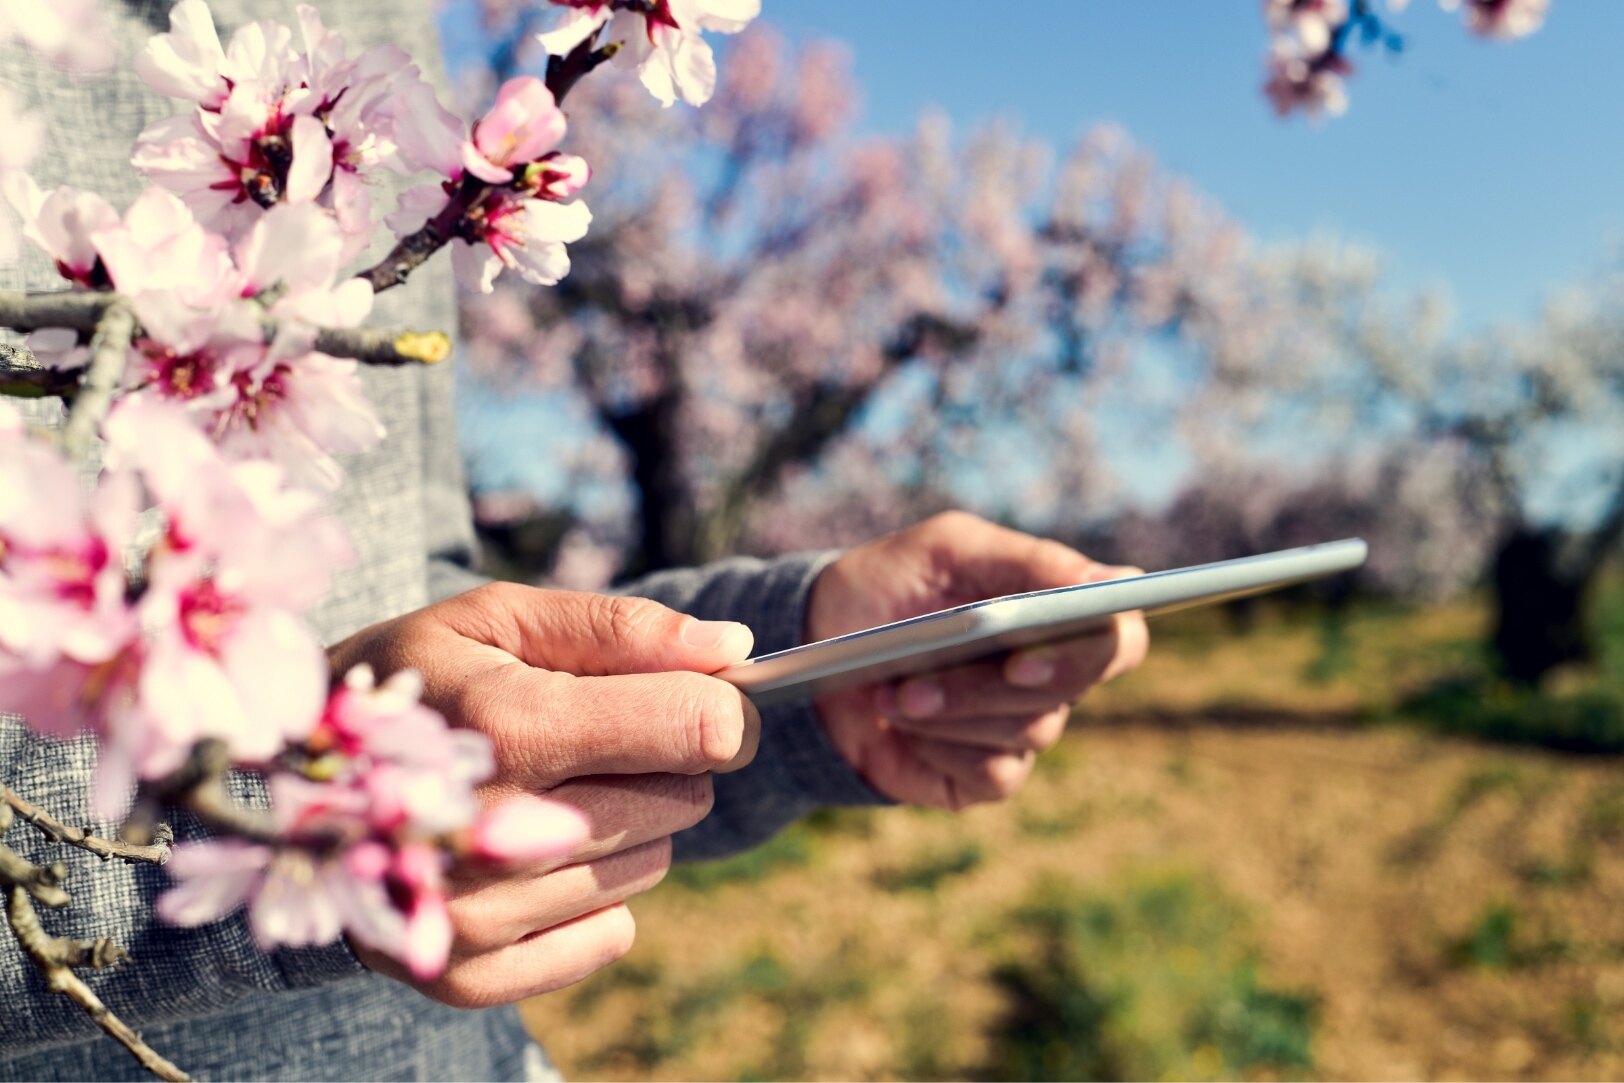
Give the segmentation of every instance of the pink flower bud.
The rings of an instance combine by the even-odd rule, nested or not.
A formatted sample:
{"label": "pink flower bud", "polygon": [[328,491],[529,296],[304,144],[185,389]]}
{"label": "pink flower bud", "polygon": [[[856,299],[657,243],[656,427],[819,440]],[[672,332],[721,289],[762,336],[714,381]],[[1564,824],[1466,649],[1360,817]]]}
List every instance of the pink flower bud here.
{"label": "pink flower bud", "polygon": [[553,152],[526,167],[523,176],[523,184],[542,198],[560,201],[567,200],[579,191],[590,180],[591,168],[584,159],[578,156]]}
{"label": "pink flower bud", "polygon": [[557,802],[537,797],[523,797],[508,802],[484,813],[474,826],[471,837],[472,849],[480,858],[507,863],[538,862],[567,854],[587,838],[590,829],[588,821],[579,811]]}
{"label": "pink flower bud", "polygon": [[504,183],[512,179],[514,169],[540,158],[563,138],[566,127],[565,115],[558,109],[552,94],[541,80],[530,75],[508,80],[500,89],[494,106],[474,125],[473,138],[463,147],[463,164],[468,172],[490,183]]}

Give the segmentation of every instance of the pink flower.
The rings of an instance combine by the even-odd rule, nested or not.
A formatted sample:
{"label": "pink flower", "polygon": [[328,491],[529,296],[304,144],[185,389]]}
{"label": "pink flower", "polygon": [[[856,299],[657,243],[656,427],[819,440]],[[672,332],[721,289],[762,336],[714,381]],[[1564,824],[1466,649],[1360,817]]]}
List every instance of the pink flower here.
{"label": "pink flower", "polygon": [[496,276],[506,267],[536,285],[553,285],[569,273],[570,264],[565,244],[579,240],[586,234],[592,216],[583,202],[562,203],[518,197],[499,191],[480,208],[471,228],[484,247],[459,239],[452,242],[452,262],[458,278],[465,287],[491,293]]}
{"label": "pink flower", "polygon": [[58,272],[74,284],[93,289],[105,289],[109,283],[105,269],[98,266],[99,257],[92,239],[93,232],[117,223],[118,213],[99,195],[64,186],[45,194],[28,175],[18,172],[0,177],[0,189],[23,222],[23,235],[55,261]]}
{"label": "pink flower", "polygon": [[156,913],[169,923],[192,927],[214,921],[246,904],[251,934],[261,950],[269,951],[281,946],[301,947],[332,943],[347,927],[367,942],[382,939],[398,942],[404,939],[404,922],[388,894],[382,873],[374,874],[365,861],[351,860],[352,849],[321,857],[299,847],[275,848],[262,844],[229,839],[186,843],[175,846],[166,868],[177,884],[157,900]]}
{"label": "pink flower", "polygon": [[1271,30],[1277,33],[1293,33],[1306,51],[1315,54],[1321,53],[1329,48],[1333,33],[1349,19],[1348,0],[1263,0],[1265,19]]}
{"label": "pink flower", "polygon": [[[280,205],[261,217],[237,245],[234,262],[220,238],[200,230],[177,198],[154,188],[137,200],[122,228],[98,231],[96,241],[117,285],[151,286],[131,299],[143,331],[133,343],[125,379],[135,398],[155,398],[181,404],[231,459],[268,458],[306,485],[334,489],[343,475],[332,455],[356,453],[374,446],[385,432],[365,396],[356,363],[314,351],[315,326],[357,326],[371,309],[372,292],[365,280],[337,278],[347,245],[340,226],[312,205]],[[282,325],[268,344],[259,305],[245,299],[276,290],[267,312]]]}
{"label": "pink flower", "polygon": [[[19,713],[31,728],[50,737],[69,738],[89,729],[105,738],[116,720],[133,705],[141,655],[138,618],[129,603],[122,554],[133,537],[138,503],[134,477],[122,471],[105,474],[90,499],[81,498],[78,474],[52,447],[28,439],[8,422],[0,443],[0,475],[12,480],[0,490],[0,710]],[[98,765],[98,784],[109,775]]]}
{"label": "pink flower", "polygon": [[0,438],[0,476],[9,479],[0,490],[0,649],[37,662],[64,653],[86,663],[108,659],[131,630],[123,601],[125,589],[121,550],[133,537],[137,495],[131,478],[121,474],[107,476],[88,502],[82,497],[77,471],[62,454],[46,443],[17,434]]}
{"label": "pink flower", "polygon": [[716,81],[716,64],[711,48],[702,38],[702,30],[736,34],[760,14],[760,0],[654,0],[650,13],[614,12],[607,0],[553,0],[562,9],[554,26],[537,37],[551,55],[565,55],[608,25],[608,40],[622,45],[614,62],[636,64],[643,85],[667,107],[679,97],[690,105],[702,105],[712,97]]}
{"label": "pink flower", "polygon": [[94,0],[54,0],[50,3],[32,3],[27,0],[0,0],[0,46],[14,36],[67,70],[90,73],[108,70],[115,58],[112,35]]}
{"label": "pink flower", "polygon": [[551,93],[539,78],[524,76],[507,81],[499,90],[495,104],[474,126],[472,138],[462,146],[462,163],[468,172],[491,184],[502,184],[512,180],[516,169],[536,160],[555,147],[565,134],[566,122]]}
{"label": "pink flower", "polygon": [[[137,70],[154,90],[197,104],[193,112],[153,123],[138,138],[132,158],[139,171],[186,199],[206,225],[235,240],[268,208],[280,203],[315,204],[339,221],[345,240],[345,258],[353,258],[366,248],[373,223],[365,174],[377,167],[400,170],[422,168],[421,155],[446,156],[434,137],[416,132],[425,124],[442,127],[447,117],[417,68],[401,50],[384,45],[351,57],[337,33],[327,30],[313,7],[298,7],[299,34],[268,20],[239,28],[223,50],[203,0],[184,0],[171,11],[171,32],[153,37],[137,58]],[[458,123],[453,137],[460,148],[463,132]]]}
{"label": "pink flower", "polygon": [[527,189],[535,192],[542,198],[558,201],[568,200],[584,187],[590,179],[591,171],[587,162],[579,156],[554,152],[543,156],[532,163],[524,170],[523,183]]}
{"label": "pink flower", "polygon": [[261,763],[314,728],[326,699],[327,663],[318,641],[294,615],[324,594],[332,571],[349,557],[337,525],[319,514],[313,496],[284,486],[275,467],[261,463],[229,464],[200,436],[178,406],[140,399],[121,403],[106,422],[110,458],[120,466],[138,468],[167,520],[166,531],[149,555],[147,588],[138,605],[145,643],[134,725],[146,735],[123,744],[137,776],[152,777],[172,769],[195,740],[220,737],[240,760]]}
{"label": "pink flower", "polygon": [[1538,30],[1543,24],[1549,8],[1549,0],[1464,0],[1441,0],[1444,10],[1464,9],[1464,17],[1470,30],[1479,36],[1507,40],[1528,36]]}
{"label": "pink flower", "polygon": [[343,932],[402,961],[417,977],[433,977],[444,969],[453,936],[444,877],[454,849],[488,861],[527,862],[563,857],[587,837],[588,826],[579,813],[541,798],[525,797],[481,814],[472,790],[492,769],[489,743],[482,735],[450,729],[440,715],[419,703],[422,682],[408,670],[377,684],[367,666],[352,670],[330,697],[321,722],[305,744],[305,777],[276,772],[269,783],[279,840],[271,845],[235,841],[182,844],[168,865],[177,884],[158,901],[158,913],[168,921],[186,925],[204,924],[246,904],[252,933],[261,948],[328,943]]}
{"label": "pink flower", "polygon": [[558,802],[535,797],[522,797],[511,800],[484,813],[475,824],[471,836],[471,848],[480,858],[503,863],[530,863],[554,859],[567,854],[587,838],[591,827],[579,811]]}
{"label": "pink flower", "polygon": [[1337,116],[1347,111],[1347,97],[1342,76],[1353,71],[1352,63],[1337,53],[1324,53],[1312,58],[1305,56],[1301,47],[1286,38],[1276,42],[1269,58],[1268,77],[1263,89],[1278,115],[1283,117],[1299,109],[1313,117],[1322,113]]}
{"label": "pink flower", "polygon": [[378,685],[369,666],[359,666],[347,673],[344,683],[331,694],[321,723],[307,744],[321,753],[341,756],[347,765],[344,774],[369,795],[372,822],[380,830],[439,836],[466,826],[476,815],[472,786],[490,775],[495,766],[488,741],[481,734],[449,728],[440,714],[418,703],[422,682],[415,670],[400,671]]}
{"label": "pink flower", "polygon": [[103,262],[112,286],[128,294],[165,293],[176,301],[200,308],[223,304],[243,294],[242,282],[234,267],[225,240],[201,227],[183,201],[169,192],[155,187],[146,189],[131,205],[121,221],[115,218],[96,226],[89,239]]}

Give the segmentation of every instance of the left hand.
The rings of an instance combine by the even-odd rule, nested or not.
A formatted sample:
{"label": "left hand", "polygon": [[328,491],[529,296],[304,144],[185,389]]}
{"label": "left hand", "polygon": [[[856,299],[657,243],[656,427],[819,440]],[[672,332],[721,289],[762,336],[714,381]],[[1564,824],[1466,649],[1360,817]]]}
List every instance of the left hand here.
{"label": "left hand", "polygon": [[[1065,643],[1022,649],[1000,659],[977,661],[929,674],[827,694],[814,702],[819,718],[835,747],[873,789],[895,800],[954,809],[1009,797],[1025,783],[1037,754],[1059,741],[1073,702],[1090,687],[1137,666],[1147,653],[1148,633],[1140,613],[1118,614],[1112,627]],[[823,571],[813,586],[806,619],[809,642],[988,598],[1139,574],[1138,569],[1103,565],[1062,544],[1009,530],[964,512],[949,512],[851,550]]]}

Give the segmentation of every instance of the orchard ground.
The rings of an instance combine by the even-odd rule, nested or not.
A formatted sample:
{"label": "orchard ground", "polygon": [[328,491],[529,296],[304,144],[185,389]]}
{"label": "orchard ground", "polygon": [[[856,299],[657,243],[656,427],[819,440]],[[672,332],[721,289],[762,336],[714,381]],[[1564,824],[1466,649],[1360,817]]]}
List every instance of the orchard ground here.
{"label": "orchard ground", "polygon": [[1543,697],[1519,695],[1489,680],[1480,642],[1487,615],[1477,602],[1414,610],[1358,605],[1338,616],[1304,606],[1261,609],[1242,630],[1214,611],[1163,620],[1145,668],[1085,702],[1069,735],[1013,803],[952,815],[910,809],[824,813],[747,856],[679,869],[635,906],[640,939],[628,959],[577,987],[527,1004],[527,1016],[569,1078],[1600,1078],[1624,1074],[1624,690],[1624,580],[1614,575],[1596,608],[1606,647],[1592,669],[1563,675]]}

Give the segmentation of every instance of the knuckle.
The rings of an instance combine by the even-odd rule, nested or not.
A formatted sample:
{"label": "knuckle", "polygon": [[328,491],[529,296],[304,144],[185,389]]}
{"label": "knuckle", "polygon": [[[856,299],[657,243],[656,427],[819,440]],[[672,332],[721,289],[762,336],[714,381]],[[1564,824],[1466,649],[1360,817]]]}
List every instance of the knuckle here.
{"label": "knuckle", "polygon": [[921,524],[924,529],[946,536],[953,536],[967,529],[973,528],[984,521],[977,516],[961,509],[951,509],[933,514]]}
{"label": "knuckle", "polygon": [[493,581],[467,592],[465,598],[480,610],[500,609],[508,607],[519,601],[522,595],[531,589],[516,583],[505,581]]}
{"label": "knuckle", "polygon": [[594,627],[603,630],[614,643],[631,644],[644,639],[664,608],[646,599],[624,596],[595,594],[586,596],[590,599],[588,617]]}
{"label": "knuckle", "polygon": [[684,746],[679,752],[682,761],[702,770],[727,764],[740,753],[744,738],[742,701],[737,692],[721,682],[699,674],[672,674],[673,717],[682,720],[679,726]]}

